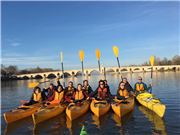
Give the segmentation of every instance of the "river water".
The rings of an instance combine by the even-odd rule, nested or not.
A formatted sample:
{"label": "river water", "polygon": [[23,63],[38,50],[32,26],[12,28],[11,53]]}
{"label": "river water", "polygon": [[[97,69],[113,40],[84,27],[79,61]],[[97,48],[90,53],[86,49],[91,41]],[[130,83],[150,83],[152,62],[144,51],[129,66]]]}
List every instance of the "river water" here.
{"label": "river water", "polygon": [[[21,100],[29,100],[32,94],[33,90],[32,88],[28,88],[28,84],[34,82],[41,82],[45,80],[41,79],[23,80],[3,82],[1,84],[1,134],[9,134],[14,135],[27,134],[40,135],[49,134],[47,135],[56,134],[79,134],[83,125],[85,125],[87,131],[90,135],[99,134],[126,134],[143,135],[145,134],[150,135],[154,134],[155,135],[162,134],[167,135],[171,135],[180,134],[180,91],[180,71],[173,72],[172,70],[168,72],[153,72],[153,89],[152,93],[161,100],[164,105],[166,105],[166,109],[165,114],[163,118],[161,118],[153,112],[145,107],[141,105],[136,101],[135,109],[126,115],[121,118],[119,117],[111,110],[107,113],[99,118],[94,115],[90,110],[86,113],[80,117],[72,121],[66,116],[65,112],[41,123],[36,125],[34,125],[31,117],[25,118],[21,120],[8,124],[5,121],[3,114],[10,111],[16,108],[21,105]],[[88,79],[89,83],[94,91],[97,88],[99,80],[105,78],[102,76],[90,76],[86,77],[77,77],[65,78],[66,87],[69,81],[73,81],[75,88],[78,83],[82,83],[83,79]],[[137,77],[140,76],[143,78],[143,82],[149,85],[150,81],[150,71],[145,73],[124,73],[122,77],[127,77],[130,84],[134,87],[134,85],[137,81]],[[115,73],[116,74],[108,74],[106,77],[112,94],[116,93],[118,85],[121,80],[120,75]],[[42,88],[49,85],[49,82],[38,85]],[[51,79],[52,83],[56,84],[55,79]],[[62,84],[63,79],[60,79]]]}

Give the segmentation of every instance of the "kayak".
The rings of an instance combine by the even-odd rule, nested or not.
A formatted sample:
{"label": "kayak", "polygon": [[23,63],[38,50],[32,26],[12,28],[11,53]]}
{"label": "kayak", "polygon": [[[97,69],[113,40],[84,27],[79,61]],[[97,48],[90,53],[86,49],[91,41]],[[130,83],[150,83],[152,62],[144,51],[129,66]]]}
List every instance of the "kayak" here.
{"label": "kayak", "polygon": [[121,100],[115,99],[115,103],[113,105],[112,103],[112,108],[115,113],[120,117],[124,116],[126,114],[132,110],[134,109],[135,105],[135,103],[134,96],[131,96],[131,97],[123,101],[124,100]]}
{"label": "kayak", "polygon": [[39,123],[55,116],[63,112],[68,104],[68,103],[62,105],[60,104],[51,108],[48,108],[40,109],[36,112],[33,114],[32,113],[32,117],[35,125],[36,124]]}
{"label": "kayak", "polygon": [[32,115],[35,111],[42,107],[44,105],[41,103],[37,103],[29,106],[21,106],[12,111],[11,111],[8,113],[4,113],[4,117],[7,123],[10,123],[21,119]]}
{"label": "kayak", "polygon": [[111,106],[106,100],[99,101],[94,99],[95,100],[92,100],[90,107],[92,112],[97,116],[99,117],[106,113],[107,112],[108,112]]}
{"label": "kayak", "polygon": [[66,113],[67,115],[70,119],[71,120],[75,119],[83,114],[88,111],[90,104],[90,102],[85,100],[86,101],[81,102],[80,106],[78,106],[74,103],[70,103],[67,107],[66,109]]}
{"label": "kayak", "polygon": [[152,94],[144,92],[142,93],[138,92],[137,94],[136,92],[136,99],[137,99],[139,103],[153,111],[158,115],[161,117],[163,117],[165,112],[166,106],[162,104],[162,102],[156,97]]}

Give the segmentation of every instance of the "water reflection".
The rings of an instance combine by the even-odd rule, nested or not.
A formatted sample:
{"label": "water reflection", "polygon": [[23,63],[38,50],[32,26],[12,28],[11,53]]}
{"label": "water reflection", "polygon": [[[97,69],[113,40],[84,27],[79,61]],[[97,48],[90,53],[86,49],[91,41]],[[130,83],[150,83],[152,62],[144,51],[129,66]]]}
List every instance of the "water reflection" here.
{"label": "water reflection", "polygon": [[73,133],[77,127],[82,127],[82,125],[86,124],[87,119],[85,118],[90,114],[90,110],[88,110],[88,111],[79,117],[73,120],[70,120],[68,116],[66,116],[66,123],[68,130],[69,128],[70,134],[74,134]]}
{"label": "water reflection", "polygon": [[126,122],[132,117],[133,117],[133,114],[135,110],[135,107],[132,111],[121,117],[120,117],[115,113],[113,113],[113,118],[114,120],[117,124],[114,125],[121,127],[127,124]]}
{"label": "water reflection", "polygon": [[95,114],[91,112],[92,120],[95,122],[90,123],[98,126],[96,127],[101,130],[101,127],[106,126],[103,124],[107,124],[108,119],[109,121],[110,116],[109,116],[112,112],[112,110],[109,110],[108,112],[103,115],[99,117],[98,118]]}
{"label": "water reflection", "polygon": [[44,129],[46,134],[47,131],[46,131],[48,127],[48,132],[53,133],[51,134],[58,133],[59,133],[63,131],[62,129],[66,127],[66,113],[64,112],[52,118],[42,122],[34,125],[33,132],[34,135],[38,135],[42,133],[43,131],[44,133],[43,129]]}
{"label": "water reflection", "polygon": [[[164,123],[164,118],[159,117],[156,113],[145,107],[141,105],[138,106],[140,107],[138,107],[140,111],[144,114],[145,114],[145,117],[149,118],[149,120],[153,123],[154,127],[157,131],[161,131],[161,133],[159,134],[167,135],[166,130],[165,121]],[[152,132],[154,133],[153,130]]]}
{"label": "water reflection", "polygon": [[15,131],[15,129],[20,127],[28,123],[33,122],[32,117],[31,116],[26,118],[10,123],[9,122],[6,126],[6,130],[4,134],[7,135],[5,134],[9,134],[13,132],[14,129]]}

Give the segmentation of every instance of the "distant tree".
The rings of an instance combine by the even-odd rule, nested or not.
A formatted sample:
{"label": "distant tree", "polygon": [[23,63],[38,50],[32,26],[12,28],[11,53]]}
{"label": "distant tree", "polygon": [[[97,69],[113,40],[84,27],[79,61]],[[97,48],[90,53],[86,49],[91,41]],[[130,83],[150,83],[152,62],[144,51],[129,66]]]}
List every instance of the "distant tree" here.
{"label": "distant tree", "polygon": [[172,59],[172,64],[175,65],[180,65],[180,56],[179,55],[175,55]]}
{"label": "distant tree", "polygon": [[141,65],[144,66],[149,66],[148,62],[146,61]]}
{"label": "distant tree", "polygon": [[161,61],[161,65],[168,65],[168,59],[166,57]]}
{"label": "distant tree", "polygon": [[26,69],[22,69],[24,70],[20,70],[19,73],[22,74],[28,74],[30,72]]}
{"label": "distant tree", "polygon": [[6,76],[6,71],[2,69],[1,70],[1,74],[2,76]]}
{"label": "distant tree", "polygon": [[18,74],[18,68],[15,64],[15,66],[10,65],[10,66],[5,68],[6,72],[9,73],[14,74]]}

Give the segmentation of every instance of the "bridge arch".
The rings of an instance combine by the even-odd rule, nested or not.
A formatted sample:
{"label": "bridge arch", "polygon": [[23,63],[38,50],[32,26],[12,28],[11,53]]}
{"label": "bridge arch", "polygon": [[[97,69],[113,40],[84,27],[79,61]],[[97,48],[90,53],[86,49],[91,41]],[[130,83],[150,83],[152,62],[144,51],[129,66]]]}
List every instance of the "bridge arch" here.
{"label": "bridge arch", "polygon": [[[90,75],[100,75],[101,74],[100,71],[96,70],[92,70],[89,74]],[[93,72],[94,72],[94,73],[93,74]]]}
{"label": "bridge arch", "polygon": [[80,76],[85,75],[82,71],[77,71],[76,74],[76,76]]}
{"label": "bridge arch", "polygon": [[37,76],[36,74],[34,78],[37,79],[42,79],[43,77],[42,76],[37,74]]}
{"label": "bridge arch", "polygon": [[51,73],[47,75],[47,78],[56,78],[56,75],[52,73]]}
{"label": "bridge arch", "polygon": [[[64,72],[64,77],[68,77],[72,75],[68,72]],[[61,78],[63,78],[63,74],[62,73]]]}
{"label": "bridge arch", "polygon": [[129,71],[125,68],[121,69],[121,72],[127,72]]}
{"label": "bridge arch", "polygon": [[24,76],[21,78],[25,79],[29,79],[29,77],[28,76]]}

